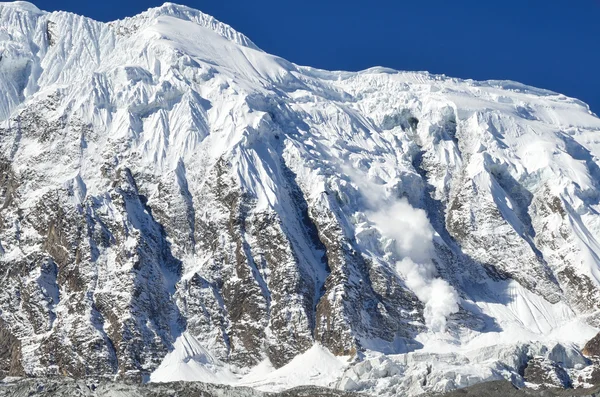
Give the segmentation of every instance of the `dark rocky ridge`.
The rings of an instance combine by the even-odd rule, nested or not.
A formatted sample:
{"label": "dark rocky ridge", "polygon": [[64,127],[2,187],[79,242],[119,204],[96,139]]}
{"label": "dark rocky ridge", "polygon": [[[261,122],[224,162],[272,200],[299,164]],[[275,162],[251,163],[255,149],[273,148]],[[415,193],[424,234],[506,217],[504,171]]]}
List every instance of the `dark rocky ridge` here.
{"label": "dark rocky ridge", "polygon": [[[23,379],[0,384],[0,397],[32,397],[36,396],[45,397],[111,397],[117,394],[121,397],[353,397],[368,396],[369,394],[347,392],[311,386],[298,387],[280,392],[261,392],[248,388],[206,384],[197,382],[181,382],[157,384],[136,385],[129,383],[95,380],[76,380],[68,378],[57,378],[47,379]],[[518,389],[509,382],[505,381],[495,381],[478,384],[473,386],[442,394],[422,394],[423,397],[575,397],[600,397],[600,388],[559,390],[553,389],[536,390],[532,389]]]}
{"label": "dark rocky ridge", "polygon": [[585,389],[571,389],[567,390],[551,389],[544,390],[522,389],[518,389],[508,381],[493,381],[479,384],[466,388],[442,394],[427,394],[428,397],[440,396],[449,397],[596,397],[600,396],[600,388],[596,387]]}
{"label": "dark rocky ridge", "polygon": [[0,397],[100,397],[112,397],[117,395],[121,397],[359,397],[361,394],[338,391],[329,389],[309,386],[296,388],[276,393],[266,393],[247,388],[207,384],[196,382],[184,382],[138,385],[130,383],[115,382],[89,379],[85,380],[76,380],[68,378],[57,378],[47,379],[42,378],[38,379],[26,379],[4,383],[0,382]]}
{"label": "dark rocky ridge", "polygon": [[600,358],[600,333],[586,343],[582,350],[583,354],[589,357],[593,357]]}

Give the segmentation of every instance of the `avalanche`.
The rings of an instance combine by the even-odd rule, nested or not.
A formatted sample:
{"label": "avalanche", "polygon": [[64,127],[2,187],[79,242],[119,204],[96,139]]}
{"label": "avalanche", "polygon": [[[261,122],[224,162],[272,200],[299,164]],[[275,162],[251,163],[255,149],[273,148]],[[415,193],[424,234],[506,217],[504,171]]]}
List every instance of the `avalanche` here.
{"label": "avalanche", "polygon": [[154,382],[194,380],[275,390],[307,384],[392,396],[446,391],[489,380],[507,379],[519,386],[589,385],[600,373],[596,358],[582,356],[581,347],[599,331],[600,269],[600,121],[583,102],[552,92],[508,81],[472,81],[425,73],[374,68],[359,72],[332,72],[296,65],[265,52],[244,35],[198,10],[169,3],[124,20],[103,23],[66,12],[45,12],[24,1],[0,5],[0,376],[53,376],[122,378]]}

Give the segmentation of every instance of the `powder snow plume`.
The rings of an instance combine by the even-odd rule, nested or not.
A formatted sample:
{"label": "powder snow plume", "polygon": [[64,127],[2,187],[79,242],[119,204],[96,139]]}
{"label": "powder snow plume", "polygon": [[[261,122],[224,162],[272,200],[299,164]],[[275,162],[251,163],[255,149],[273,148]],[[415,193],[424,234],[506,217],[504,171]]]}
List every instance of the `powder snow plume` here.
{"label": "powder snow plume", "polygon": [[425,211],[411,206],[405,197],[389,205],[382,204],[383,209],[367,214],[384,236],[395,240],[395,247],[402,259],[396,263],[396,271],[404,279],[406,284],[425,305],[424,316],[427,327],[434,332],[444,332],[446,328],[446,320],[449,315],[458,311],[458,295],[454,288],[446,281],[437,277],[437,271],[431,259],[433,252],[433,245],[432,241],[434,232]]}
{"label": "powder snow plume", "polygon": [[425,211],[413,207],[406,198],[395,199],[386,197],[385,189],[380,185],[376,184],[349,168],[343,169],[359,187],[368,206],[371,210],[366,215],[384,237],[394,240],[395,252],[401,259],[395,266],[397,274],[404,280],[406,284],[425,305],[424,316],[426,325],[431,332],[445,332],[447,317],[459,310],[458,302],[459,298],[454,288],[446,281],[437,277],[437,271],[431,257],[434,252],[433,241],[434,231]]}

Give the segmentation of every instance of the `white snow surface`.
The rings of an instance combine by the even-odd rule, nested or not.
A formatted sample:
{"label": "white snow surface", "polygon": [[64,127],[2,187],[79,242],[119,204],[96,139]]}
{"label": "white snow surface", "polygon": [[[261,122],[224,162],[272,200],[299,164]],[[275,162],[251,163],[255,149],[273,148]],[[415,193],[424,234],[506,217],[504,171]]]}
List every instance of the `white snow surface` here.
{"label": "white snow surface", "polygon": [[[45,12],[26,2],[0,3],[0,123],[11,130],[20,111],[56,95],[57,106],[101,133],[84,147],[49,160],[41,155],[50,149],[24,137],[16,153],[6,153],[17,170],[33,169],[44,177],[31,181],[31,203],[55,185],[72,186],[83,198],[103,192],[104,184],[97,171],[107,158],[117,164],[149,170],[157,175],[179,175],[182,161],[192,192],[204,184],[207,170],[220,158],[227,158],[241,188],[256,199],[257,208],[285,214],[287,204],[278,191],[279,158],[295,173],[307,198],[322,203],[327,195],[334,195],[347,215],[349,233],[362,253],[374,263],[390,269],[425,306],[424,329],[415,339],[419,348],[390,347],[389,343],[371,339],[359,357],[336,357],[318,343],[277,370],[266,360],[254,368],[236,368],[218,360],[212,336],[183,333],[150,378],[152,382],[183,380],[245,385],[268,391],[310,384],[388,395],[448,390],[482,381],[503,378],[513,379],[519,362],[526,356],[560,354],[574,366],[583,360],[575,350],[597,333],[596,309],[584,310],[564,290],[542,280],[525,287],[531,276],[516,257],[508,259],[504,269],[521,274],[520,281],[485,278],[478,273],[441,266],[434,247],[446,241],[430,223],[420,195],[423,188],[414,165],[414,153],[422,151],[434,200],[447,201],[458,192],[448,190],[450,180],[461,177],[473,184],[480,206],[495,205],[505,223],[473,232],[499,239],[513,235],[526,248],[544,233],[558,235],[565,229],[574,237],[562,246],[539,245],[548,267],[557,273],[569,263],[577,274],[586,276],[596,288],[600,283],[600,120],[578,99],[508,81],[472,81],[431,74],[374,68],[359,72],[332,72],[299,66],[262,51],[245,36],[199,11],[169,3],[131,18],[105,24],[65,12]],[[497,182],[497,174],[516,181],[534,197],[557,197],[565,210],[565,217],[554,214],[525,221],[522,204]],[[197,253],[186,253],[183,279],[199,271],[212,259]],[[485,318],[480,328],[457,326],[461,310]],[[481,262],[494,260],[490,250],[466,245],[462,249]],[[3,261],[28,255],[2,242]],[[458,138],[446,134],[447,123],[456,125]],[[403,108],[420,121],[411,127]],[[306,262],[313,263],[308,248]],[[24,348],[24,356],[36,354]]]}
{"label": "white snow surface", "polygon": [[335,356],[325,348],[316,344],[304,353],[297,356],[290,362],[286,365],[280,368],[276,369],[267,361],[263,362],[251,370],[251,372],[242,377],[240,383],[241,385],[248,386],[261,390],[268,391],[272,390],[277,391],[303,385],[330,386],[334,385],[339,376],[350,364],[351,358],[347,356]]}
{"label": "white snow surface", "polygon": [[228,367],[220,362],[212,356],[210,352],[201,345],[193,336],[185,331],[181,336],[177,338],[174,344],[174,349],[166,355],[160,366],[151,374],[150,382],[181,381],[199,381],[208,383],[225,384],[235,383],[237,379],[236,375],[232,373]]}

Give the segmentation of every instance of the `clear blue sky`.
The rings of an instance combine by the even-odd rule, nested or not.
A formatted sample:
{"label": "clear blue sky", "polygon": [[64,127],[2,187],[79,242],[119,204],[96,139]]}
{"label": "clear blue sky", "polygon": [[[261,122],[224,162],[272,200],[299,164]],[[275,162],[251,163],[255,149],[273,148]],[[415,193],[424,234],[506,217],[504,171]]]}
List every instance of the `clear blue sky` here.
{"label": "clear blue sky", "polygon": [[[600,0],[361,0],[211,0],[181,0],[175,1],[201,10],[232,26],[248,36],[262,49],[299,64],[334,70],[358,70],[379,65],[401,70],[424,70],[456,77],[479,79],[510,79],[560,92],[587,102],[595,113],[600,114]],[[61,9],[86,15],[98,20],[107,21],[133,15],[164,2],[157,0],[113,0],[91,1],[69,0],[32,0],[39,8],[49,10]]]}

